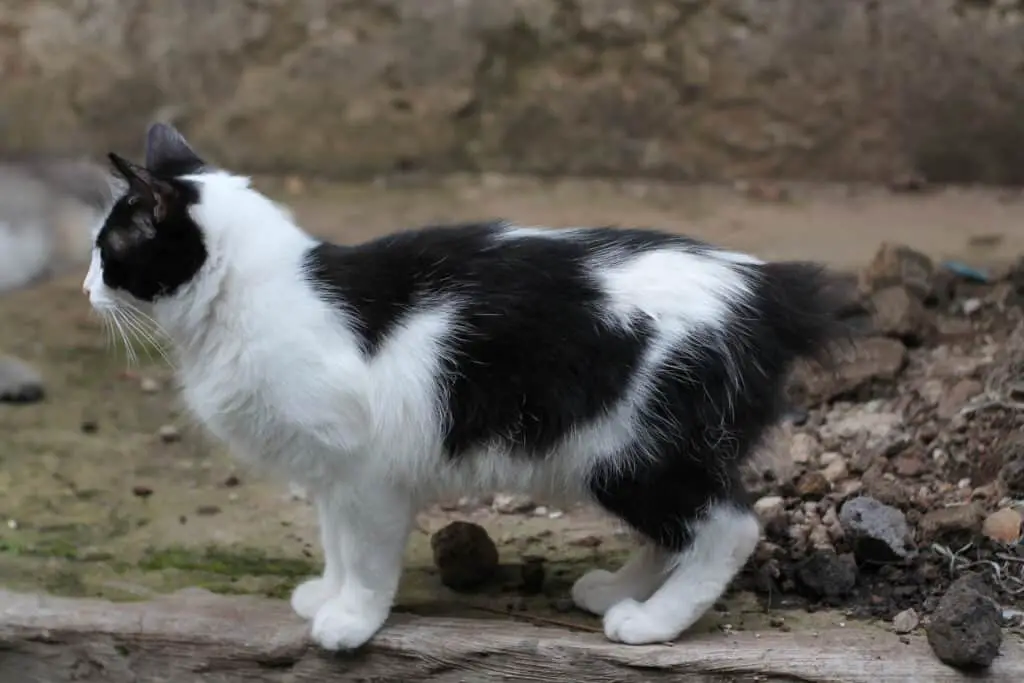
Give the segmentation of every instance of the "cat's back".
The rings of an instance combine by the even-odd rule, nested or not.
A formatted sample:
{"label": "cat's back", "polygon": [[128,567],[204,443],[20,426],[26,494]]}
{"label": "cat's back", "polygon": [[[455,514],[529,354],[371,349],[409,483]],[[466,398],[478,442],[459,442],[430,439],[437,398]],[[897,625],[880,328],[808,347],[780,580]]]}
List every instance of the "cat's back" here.
{"label": "cat's back", "polygon": [[417,415],[416,422],[426,425],[437,411],[447,416],[441,431],[446,453],[469,452],[497,438],[509,448],[541,453],[560,443],[570,432],[631,401],[635,387],[647,383],[668,352],[689,344],[688,338],[700,329],[724,325],[736,302],[746,296],[756,259],[720,250],[694,240],[655,231],[604,228],[536,229],[497,222],[429,228],[396,234],[351,248],[322,244],[309,251],[306,274],[319,295],[343,310],[372,372],[377,415]]}
{"label": "cat's back", "polygon": [[590,317],[615,318],[627,325],[636,317],[715,315],[708,297],[727,296],[742,285],[742,266],[757,262],[745,256],[717,250],[698,241],[657,231],[604,228],[547,229],[521,227],[499,221],[425,228],[392,235],[349,248],[323,242],[309,252],[306,273],[319,294],[347,309],[368,353],[372,354],[397,326],[416,312],[446,303],[456,306],[461,326],[487,336],[499,335],[506,326],[515,324],[520,331],[564,328],[576,319],[588,326]]}

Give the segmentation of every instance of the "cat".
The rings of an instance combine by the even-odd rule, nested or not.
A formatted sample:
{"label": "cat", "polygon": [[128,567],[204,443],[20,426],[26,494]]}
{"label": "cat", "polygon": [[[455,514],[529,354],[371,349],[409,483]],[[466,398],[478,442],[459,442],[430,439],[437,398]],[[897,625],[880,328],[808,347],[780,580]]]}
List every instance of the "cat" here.
{"label": "cat", "polygon": [[249,179],[211,165],[173,127],[157,123],[147,130],[144,166],[110,153],[111,165],[128,185],[100,228],[83,288],[96,312],[110,316],[127,307],[149,314],[168,336],[185,402],[198,419],[242,460],[277,473],[306,489],[317,511],[325,560],[323,574],[296,587],[290,605],[311,623],[312,640],[327,650],[352,650],[371,640],[389,617],[400,576],[404,549],[417,509],[444,497],[498,490],[524,492],[539,500],[592,502],[623,522],[640,539],[634,554],[616,572],[594,569],[575,582],[570,594],[578,607],[601,617],[606,638],[631,645],[672,641],[694,624],[716,601],[756,548],[761,529],[740,481],[739,469],[780,416],[786,373],[797,359],[819,357],[835,337],[838,302],[827,269],[803,262],[771,263],[679,236],[649,230],[600,228],[540,229],[500,221],[426,227],[351,246],[334,245],[303,232],[287,209],[250,187]]}
{"label": "cat", "polygon": [[[89,262],[93,243],[92,234],[94,225],[103,218],[121,188],[119,181],[111,176],[103,166],[87,159],[40,158],[6,159],[0,162],[0,295],[35,285],[83,266]],[[0,402],[25,403],[41,400],[45,393],[43,379],[38,370],[18,358],[0,354]]]}

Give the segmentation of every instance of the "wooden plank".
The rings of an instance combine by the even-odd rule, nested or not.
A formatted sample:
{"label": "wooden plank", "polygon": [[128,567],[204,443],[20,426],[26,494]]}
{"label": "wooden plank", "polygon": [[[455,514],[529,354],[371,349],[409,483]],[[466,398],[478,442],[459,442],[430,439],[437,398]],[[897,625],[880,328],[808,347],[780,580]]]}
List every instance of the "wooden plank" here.
{"label": "wooden plank", "polygon": [[[936,682],[973,680],[936,661],[921,635],[902,639],[883,630],[855,625],[812,634],[783,632],[708,634],[686,638],[673,645],[635,647],[612,644],[599,635],[534,626],[516,621],[426,618],[397,614],[367,648],[357,654],[329,655],[309,643],[306,624],[293,615],[285,601],[219,596],[194,589],[148,602],[115,603],[0,592],[0,681],[24,683],[103,682],[297,683],[333,681],[416,682],[496,681],[533,682],[750,681]],[[1007,638],[1001,655],[982,680],[1024,682],[1024,644]]]}

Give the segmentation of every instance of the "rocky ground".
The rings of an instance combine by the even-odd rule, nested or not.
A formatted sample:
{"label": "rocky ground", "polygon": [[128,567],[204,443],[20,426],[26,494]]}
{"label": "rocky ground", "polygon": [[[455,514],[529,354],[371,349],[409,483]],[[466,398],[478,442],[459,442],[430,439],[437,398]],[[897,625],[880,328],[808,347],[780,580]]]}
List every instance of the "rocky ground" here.
{"label": "rocky ground", "polygon": [[[766,537],[732,591],[700,625],[699,629],[812,631],[827,625],[879,624],[902,635],[926,632],[943,659],[962,666],[985,664],[998,650],[998,638],[1019,638],[1024,601],[1024,545],[1020,543],[1024,480],[1024,263],[1017,263],[1024,203],[1015,195],[992,197],[957,191],[865,195],[847,190],[765,197],[761,187],[709,191],[650,185],[554,183],[547,190],[532,183],[494,179],[425,190],[384,188],[349,190],[321,201],[307,185],[280,192],[299,203],[298,214],[319,232],[349,241],[404,225],[439,219],[503,215],[538,224],[600,223],[663,225],[774,258],[796,256],[859,266],[859,303],[848,312],[858,336],[838,351],[834,371],[804,366],[791,383],[792,410],[748,475]],[[166,368],[153,348],[140,347],[140,362],[128,371],[82,303],[77,276],[0,299],[0,348],[36,363],[48,378],[43,402],[0,408],[0,582],[15,589],[133,600],[186,586],[281,597],[320,566],[317,534],[311,509],[278,484],[241,469],[182,416]],[[597,620],[573,610],[566,598],[571,581],[592,566],[615,566],[627,547],[627,534],[588,508],[563,510],[499,493],[489,499],[450,501],[424,513],[409,548],[398,608],[423,613],[468,613],[598,630]],[[471,522],[486,529],[496,549],[475,550],[475,565],[453,576],[448,561],[464,544],[432,540],[451,522]],[[979,273],[942,259],[954,253],[971,262],[1003,261],[1006,265]],[[931,255],[888,245],[871,258],[880,236],[889,233]],[[480,534],[460,525],[445,535],[476,538]]]}
{"label": "rocky ground", "polygon": [[1004,610],[979,611],[965,631],[986,632],[996,639],[999,619],[1020,626],[1024,601],[1024,546],[1021,542],[1024,497],[1024,260],[1002,273],[980,273],[951,264],[935,268],[927,257],[908,249],[887,244],[860,276],[859,337],[841,356],[836,375],[811,370],[797,373],[794,389],[806,398],[785,423],[775,447],[785,449],[791,457],[758,465],[750,478],[767,534],[743,581],[773,605],[841,606],[852,616],[890,618],[898,631],[910,630],[922,619],[939,656],[957,659],[946,639],[931,637],[951,614],[961,618],[968,610],[951,609],[944,601],[955,600],[962,582],[948,592],[949,585],[969,576]]}

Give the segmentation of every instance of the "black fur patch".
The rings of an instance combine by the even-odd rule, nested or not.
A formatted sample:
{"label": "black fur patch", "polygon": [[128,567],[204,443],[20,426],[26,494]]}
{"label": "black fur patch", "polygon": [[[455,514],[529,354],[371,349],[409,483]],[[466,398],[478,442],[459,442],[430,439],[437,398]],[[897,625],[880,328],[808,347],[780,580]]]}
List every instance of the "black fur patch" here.
{"label": "black fur patch", "polygon": [[152,201],[144,194],[131,189],[114,204],[97,236],[96,243],[102,259],[104,283],[112,289],[125,291],[140,301],[152,302],[158,298],[172,295],[193,278],[205,262],[207,253],[202,232],[189,215],[188,208],[199,200],[198,191],[191,183],[168,178],[163,178],[174,190],[174,198],[167,203],[165,217],[159,221],[154,218]]}
{"label": "black fur patch", "polygon": [[198,187],[180,177],[201,171],[206,166],[178,131],[169,125],[157,122],[148,127],[146,141],[146,166],[139,166],[113,153],[108,155],[116,172],[128,182],[127,190],[111,209],[95,241],[101,256],[105,284],[112,289],[124,291],[139,300],[151,302],[158,298],[172,295],[183,285],[193,279],[207,259],[207,252],[202,231],[189,214],[189,208],[199,201]]}
{"label": "black fur patch", "polygon": [[[672,244],[697,252],[714,250],[701,242],[643,230],[590,229],[564,239],[524,236],[496,240],[501,224],[474,224],[409,231],[350,248],[321,243],[309,253],[306,268],[313,285],[354,315],[365,355],[372,357],[409,312],[432,301],[457,300],[459,330],[450,341],[441,383],[448,402],[444,441],[449,458],[460,459],[481,445],[501,445],[529,457],[548,457],[562,438],[602,416],[623,398],[656,330],[654,321],[638,316],[628,332],[601,320],[606,301],[589,268],[595,254],[619,251],[628,255]],[[591,473],[588,483],[596,502],[663,547],[680,550],[690,541],[691,525],[713,501],[747,505],[738,469],[780,415],[782,383],[795,359],[819,354],[834,336],[837,304],[826,292],[827,275],[806,264],[737,265],[754,294],[734,310],[725,330],[696,330],[687,346],[676,349],[661,365],[641,419],[647,438],[620,454],[616,462]]]}

